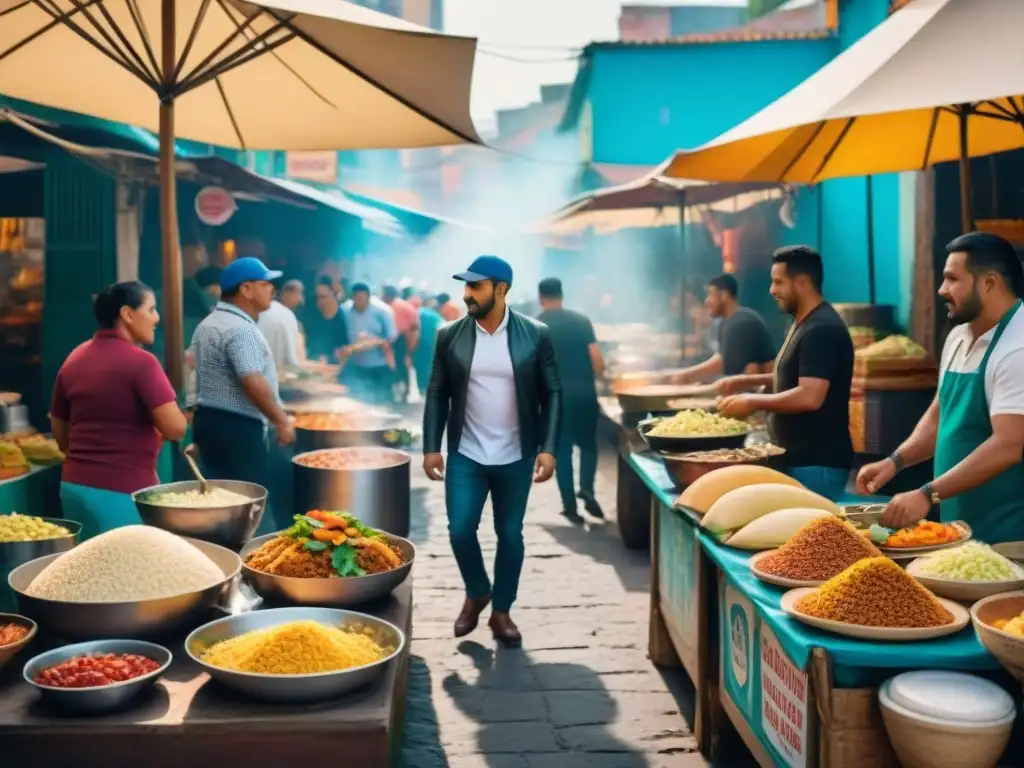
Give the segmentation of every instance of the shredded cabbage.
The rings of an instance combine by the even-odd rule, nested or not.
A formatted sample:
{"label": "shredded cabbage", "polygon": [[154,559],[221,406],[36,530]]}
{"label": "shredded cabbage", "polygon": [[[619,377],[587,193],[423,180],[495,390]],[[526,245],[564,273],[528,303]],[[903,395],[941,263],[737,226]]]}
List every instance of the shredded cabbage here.
{"label": "shredded cabbage", "polygon": [[987,581],[1005,581],[1024,578],[1024,571],[1010,560],[993,550],[989,545],[979,542],[969,542],[957,547],[939,551],[925,556],[919,561],[918,572],[921,576],[944,579],[976,582]]}

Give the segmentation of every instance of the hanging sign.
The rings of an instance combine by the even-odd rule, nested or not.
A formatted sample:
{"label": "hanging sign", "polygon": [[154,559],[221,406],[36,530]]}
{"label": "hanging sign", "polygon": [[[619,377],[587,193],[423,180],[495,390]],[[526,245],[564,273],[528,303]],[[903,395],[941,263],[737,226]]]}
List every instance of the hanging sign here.
{"label": "hanging sign", "polygon": [[211,226],[220,226],[229,221],[237,209],[237,205],[231,193],[222,187],[208,186],[201,189],[197,194],[195,200],[195,209],[197,216],[202,223]]}
{"label": "hanging sign", "polygon": [[792,768],[802,768],[806,767],[807,721],[807,700],[808,678],[805,672],[792,663],[768,626],[762,622],[760,629],[762,718],[761,723],[763,733],[777,754],[782,757],[786,765]]}
{"label": "hanging sign", "polygon": [[285,155],[286,166],[285,175],[289,178],[333,185],[338,183],[338,153],[334,151],[287,151]]}

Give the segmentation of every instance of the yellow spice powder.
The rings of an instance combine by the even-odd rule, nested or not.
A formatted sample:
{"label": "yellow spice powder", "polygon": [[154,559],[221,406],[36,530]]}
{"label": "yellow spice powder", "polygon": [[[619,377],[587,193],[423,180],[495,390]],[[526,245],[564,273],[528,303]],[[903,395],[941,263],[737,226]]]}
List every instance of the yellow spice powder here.
{"label": "yellow spice powder", "polygon": [[880,627],[903,628],[935,627],[950,624],[954,617],[932,594],[889,558],[876,557],[861,560],[826,582],[814,593],[809,594],[797,602],[796,610],[814,617],[851,624]]}
{"label": "yellow spice powder", "polygon": [[209,665],[240,672],[280,675],[298,675],[331,672],[369,664],[385,658],[394,649],[382,647],[369,633],[331,627],[312,620],[302,620],[248,633],[217,643],[205,651],[200,658]]}

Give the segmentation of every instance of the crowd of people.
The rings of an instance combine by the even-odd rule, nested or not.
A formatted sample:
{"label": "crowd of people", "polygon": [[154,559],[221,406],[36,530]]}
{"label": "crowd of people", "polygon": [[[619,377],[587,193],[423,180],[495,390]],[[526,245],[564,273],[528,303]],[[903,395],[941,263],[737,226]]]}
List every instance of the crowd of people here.
{"label": "crowd of people", "polygon": [[[598,386],[605,365],[590,319],[564,305],[562,282],[549,277],[537,287],[538,316],[530,317],[511,308],[506,300],[514,278],[510,264],[495,256],[481,256],[454,279],[463,283],[464,316],[448,295],[426,295],[385,285],[378,297],[365,282],[344,286],[327,277],[316,283],[314,307],[305,308],[305,287],[249,256],[196,280],[196,289],[208,295],[212,308],[196,325],[188,354],[195,371],[193,434],[209,477],[267,484],[274,447],[291,444],[294,430],[280,400],[279,372],[311,360],[333,362],[352,395],[370,404],[402,400],[414,379],[426,399],[423,428],[424,472],[445,485],[451,544],[466,587],[466,600],[453,628],[458,637],[473,630],[487,604],[492,604],[490,627],[499,641],[515,645],[522,639],[510,615],[524,556],[522,529],[531,484],[557,476],[564,516],[579,524],[578,501],[592,518],[604,518],[593,491],[597,460]],[[905,467],[935,458],[935,480],[890,500],[882,520],[895,526],[913,524],[939,505],[941,519],[967,520],[985,541],[1019,540],[1024,446],[1024,381],[1022,370],[1024,269],[1011,243],[995,235],[975,232],[950,242],[940,293],[954,326],[941,356],[939,393],[915,431],[892,456],[861,468],[856,484],[862,493],[877,493]],[[848,327],[823,295],[825,274],[821,256],[808,246],[780,248],[772,256],[770,296],[793,321],[781,348],[776,349],[762,317],[739,303],[737,281],[730,275],[715,276],[706,286],[706,308],[719,322],[717,351],[706,360],[674,374],[675,382],[715,381],[719,414],[738,419],[766,411],[772,439],[785,449],[788,471],[805,486],[833,500],[843,496],[855,461],[848,421],[855,352]],[[139,520],[129,494],[156,482],[156,461],[162,440],[180,440],[187,421],[157,359],[143,348],[153,343],[159,318],[154,292],[138,282],[113,284],[95,299],[97,333],[71,353],[57,376],[51,408],[52,433],[66,454],[61,488],[66,515],[85,524],[85,536]],[[491,496],[498,540],[493,585],[484,565],[476,533],[487,496]],[[578,484],[573,473],[574,448],[581,456]],[[285,522],[266,514],[265,531]]]}

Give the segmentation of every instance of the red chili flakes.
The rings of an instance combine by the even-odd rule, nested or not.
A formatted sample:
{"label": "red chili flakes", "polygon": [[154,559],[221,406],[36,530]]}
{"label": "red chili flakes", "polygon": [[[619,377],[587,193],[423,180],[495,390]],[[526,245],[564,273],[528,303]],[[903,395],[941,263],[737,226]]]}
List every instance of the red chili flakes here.
{"label": "red chili flakes", "polygon": [[104,686],[133,679],[150,673],[161,667],[156,661],[134,654],[104,654],[106,655],[78,656],[48,668],[35,676],[34,681],[40,685],[59,688],[84,688]]}
{"label": "red chili flakes", "polygon": [[29,632],[28,628],[19,624],[10,623],[6,624],[0,624],[0,647],[15,643],[23,639]]}

